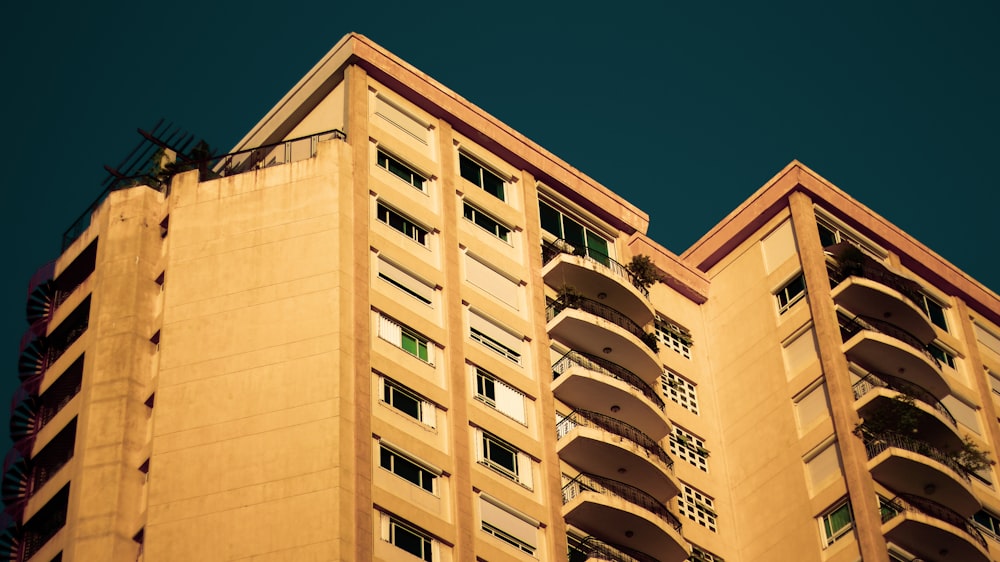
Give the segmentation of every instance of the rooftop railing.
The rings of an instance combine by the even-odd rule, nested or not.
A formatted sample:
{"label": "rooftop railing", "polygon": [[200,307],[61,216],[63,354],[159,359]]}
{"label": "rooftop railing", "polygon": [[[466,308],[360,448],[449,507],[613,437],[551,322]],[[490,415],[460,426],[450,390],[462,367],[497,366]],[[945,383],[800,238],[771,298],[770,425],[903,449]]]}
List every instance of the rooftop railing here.
{"label": "rooftop railing", "polygon": [[603,495],[615,497],[647,510],[658,516],[677,532],[681,532],[682,525],[678,518],[670,512],[666,506],[650,495],[630,485],[610,479],[586,473],[581,473],[562,487],[562,500],[564,505],[569,503],[578,496],[586,492],[592,492]]}
{"label": "rooftop railing", "polygon": [[929,391],[918,385],[893,376],[882,373],[870,373],[853,385],[854,399],[857,400],[875,388],[887,388],[928,404],[945,417],[953,426],[957,427],[956,420],[944,405],[932,395]]}
{"label": "rooftop railing", "polygon": [[883,523],[887,522],[898,515],[907,512],[920,513],[945,522],[964,531],[968,536],[985,549],[988,548],[985,539],[971,520],[946,507],[931,500],[910,494],[901,494],[891,500],[880,498],[880,507]]}
{"label": "rooftop railing", "polygon": [[932,363],[940,368],[940,364],[927,347],[915,336],[893,324],[879,319],[866,316],[856,316],[852,318],[842,312],[837,312],[843,341],[847,341],[856,334],[865,330],[881,333],[902,341],[920,352]]}
{"label": "rooftop railing", "polygon": [[656,405],[662,412],[665,408],[665,403],[649,384],[627,369],[603,358],[577,351],[569,351],[552,366],[554,379],[558,377],[573,366],[580,366],[590,371],[604,375],[626,383]]}
{"label": "rooftop railing", "polygon": [[584,297],[565,295],[550,303],[546,309],[546,320],[550,321],[567,308],[577,309],[599,317],[612,323],[624,329],[642,341],[654,352],[658,350],[655,333],[648,333],[626,315],[615,309],[596,301]]}
{"label": "rooftop railing", "polygon": [[561,238],[552,242],[542,241],[542,255],[543,266],[560,254],[572,255],[582,257],[607,268],[611,274],[627,281],[639,291],[645,298],[649,300],[649,290],[638,283],[635,277],[626,266],[616,261],[603,253],[585,246],[574,245]]}
{"label": "rooftop railing", "polygon": [[640,448],[648,454],[660,460],[673,473],[673,461],[667,452],[651,438],[635,427],[609,416],[599,413],[586,410],[575,410],[557,422],[557,440],[562,439],[576,427],[586,427],[598,429],[611,433],[631,443]]}

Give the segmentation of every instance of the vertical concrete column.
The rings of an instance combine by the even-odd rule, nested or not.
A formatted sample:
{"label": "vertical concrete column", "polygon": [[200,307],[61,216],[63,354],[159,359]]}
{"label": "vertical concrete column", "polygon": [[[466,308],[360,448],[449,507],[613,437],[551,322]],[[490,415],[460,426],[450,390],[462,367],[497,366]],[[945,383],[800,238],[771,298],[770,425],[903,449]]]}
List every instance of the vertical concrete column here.
{"label": "vertical concrete column", "polygon": [[544,281],[542,277],[541,232],[537,189],[535,180],[529,172],[522,170],[523,184],[523,199],[525,207],[525,227],[524,238],[528,267],[531,277],[528,281],[528,292],[529,311],[534,329],[531,337],[535,343],[534,363],[532,367],[539,380],[540,395],[537,401],[542,449],[541,475],[543,503],[549,507],[550,524],[547,530],[550,560],[563,560],[567,552],[566,524],[562,516],[562,481],[556,446],[556,413],[554,396],[551,390],[553,380],[548,335],[546,329]]}
{"label": "vertical concrete column", "polygon": [[820,358],[830,402],[832,420],[842,460],[847,489],[850,497],[855,521],[855,530],[862,558],[867,562],[889,562],[887,546],[881,531],[881,517],[877,505],[874,484],[867,466],[867,457],[863,443],[852,433],[858,417],[853,405],[853,396],[846,357],[844,353],[835,306],[830,292],[825,254],[819,238],[812,200],[803,192],[794,192],[788,197],[794,232],[797,241]]}
{"label": "vertical concrete column", "polygon": [[470,449],[471,437],[468,397],[472,396],[467,367],[459,350],[464,349],[465,335],[463,314],[464,305],[460,298],[462,282],[457,226],[459,219],[456,201],[461,194],[456,186],[457,156],[451,124],[438,120],[438,134],[441,171],[440,188],[444,230],[441,234],[442,262],[445,278],[444,305],[444,325],[447,333],[446,350],[450,350],[446,364],[452,400],[449,416],[454,466],[452,477],[456,536],[452,560],[475,560],[476,515],[472,485],[472,466],[475,462]]}
{"label": "vertical concrete column", "polygon": [[350,165],[342,165],[339,179],[333,186],[341,190],[340,282],[339,309],[351,312],[341,327],[340,410],[340,428],[341,481],[339,521],[344,559],[371,560],[373,555],[372,481],[370,335],[369,260],[369,170],[368,95],[367,72],[356,64],[345,68],[346,92],[345,102],[347,143],[350,148]]}
{"label": "vertical concrete column", "polygon": [[972,387],[977,391],[978,396],[983,397],[982,402],[983,424],[985,432],[983,436],[989,444],[991,451],[990,460],[997,461],[998,451],[1000,451],[1000,427],[997,422],[997,410],[992,399],[993,391],[985,370],[985,365],[978,347],[978,341],[970,312],[967,305],[959,299],[955,299],[956,312],[959,318],[958,327],[962,332],[954,334],[965,341],[968,350],[967,359],[969,366]]}

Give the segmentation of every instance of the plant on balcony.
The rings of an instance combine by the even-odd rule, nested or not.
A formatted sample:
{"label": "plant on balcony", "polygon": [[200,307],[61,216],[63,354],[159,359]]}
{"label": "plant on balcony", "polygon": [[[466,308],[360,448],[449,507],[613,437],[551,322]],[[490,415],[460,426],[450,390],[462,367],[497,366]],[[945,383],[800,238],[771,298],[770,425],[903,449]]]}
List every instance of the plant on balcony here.
{"label": "plant on balcony", "polygon": [[584,296],[572,285],[564,284],[557,289],[557,299],[569,307],[575,307]]}
{"label": "plant on balcony", "polygon": [[844,277],[859,274],[862,270],[867,258],[860,248],[851,244],[844,244],[837,256],[838,266],[840,273]]}
{"label": "plant on balcony", "polygon": [[985,470],[994,463],[989,457],[987,452],[979,448],[977,444],[967,435],[963,441],[962,447],[956,452],[952,454],[953,458],[968,472],[979,472]]}
{"label": "plant on balcony", "polygon": [[635,284],[643,290],[648,290],[653,284],[666,281],[666,277],[662,275],[649,256],[641,254],[633,255],[631,261],[624,267],[633,277]]}

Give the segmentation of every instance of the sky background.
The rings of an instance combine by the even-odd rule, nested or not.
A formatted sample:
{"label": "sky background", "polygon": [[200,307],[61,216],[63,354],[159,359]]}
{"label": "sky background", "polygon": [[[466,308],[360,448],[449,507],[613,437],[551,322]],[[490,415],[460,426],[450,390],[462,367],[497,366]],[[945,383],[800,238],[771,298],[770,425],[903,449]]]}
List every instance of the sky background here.
{"label": "sky background", "polygon": [[27,282],[37,268],[58,255],[62,233],[100,192],[104,164],[117,165],[140,139],[135,129],[151,129],[161,116],[226,152],[348,31],[362,33],[637,205],[651,216],[650,235],[678,255],[793,159],[798,159],[992,289],[1000,291],[998,163],[1000,117],[1000,2],[851,1],[833,2],[509,2],[489,4],[462,2],[261,2],[257,0],[182,2],[12,2],[0,22],[0,55],[3,59],[2,181],[8,259],[0,284],[0,403],[6,404],[17,383],[18,343],[27,326],[23,316]]}

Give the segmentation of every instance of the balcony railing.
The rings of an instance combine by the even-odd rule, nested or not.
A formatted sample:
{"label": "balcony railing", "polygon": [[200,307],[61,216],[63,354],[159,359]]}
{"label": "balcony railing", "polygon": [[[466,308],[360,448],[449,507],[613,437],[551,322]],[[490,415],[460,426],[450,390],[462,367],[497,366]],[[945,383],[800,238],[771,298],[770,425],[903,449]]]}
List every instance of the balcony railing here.
{"label": "balcony railing", "polygon": [[952,426],[957,427],[956,421],[945,406],[923,387],[896,377],[882,373],[870,373],[853,385],[854,399],[857,400],[875,388],[887,388],[923,402],[931,406],[946,418]]}
{"label": "balcony railing", "polygon": [[895,433],[885,432],[876,434],[868,431],[862,426],[859,430],[859,434],[864,441],[868,459],[872,459],[890,447],[906,450],[934,460],[949,467],[961,478],[967,482],[971,482],[967,470],[956,460],[937,448],[924,441]]}
{"label": "balcony railing", "polygon": [[907,511],[926,515],[945,522],[960,529],[964,530],[966,534],[985,549],[988,548],[986,541],[973,522],[950,509],[942,505],[922,497],[909,494],[901,494],[890,501],[880,497],[880,506],[882,522],[887,522],[898,515]]}
{"label": "balcony railing", "polygon": [[645,298],[649,300],[649,290],[638,283],[634,275],[628,270],[626,266],[616,261],[605,254],[584,246],[576,246],[563,239],[558,239],[553,242],[542,241],[542,257],[544,265],[561,254],[572,255],[585,258],[610,270],[611,274],[627,281],[639,291]]}
{"label": "balcony railing", "polygon": [[610,479],[585,473],[581,473],[562,487],[562,499],[564,506],[578,496],[586,492],[592,492],[603,495],[615,497],[647,510],[658,516],[677,532],[681,532],[682,525],[678,518],[672,514],[666,506],[648,494],[627,484]]}
{"label": "balcony railing", "polygon": [[550,321],[567,308],[577,309],[599,317],[612,323],[624,329],[639,339],[654,352],[658,350],[655,333],[647,333],[637,324],[624,314],[613,308],[593,300],[584,297],[565,295],[550,303],[546,309],[546,320]]}
{"label": "balcony railing", "polygon": [[[612,562],[659,562],[656,558],[641,552],[618,545],[614,545],[600,540],[595,537],[589,536],[574,548],[575,552],[584,557],[583,559],[594,559]],[[571,556],[571,561],[575,559]]]}
{"label": "balcony railing", "polygon": [[552,366],[554,379],[558,377],[573,366],[579,366],[589,370],[624,382],[639,392],[657,406],[662,412],[665,408],[665,403],[656,393],[651,386],[630,371],[608,360],[588,354],[576,351],[570,351]]}
{"label": "balcony railing", "polygon": [[871,280],[898,291],[915,305],[919,310],[923,310],[922,297],[919,283],[902,276],[891,271],[877,260],[859,250],[849,260],[842,257],[844,251],[856,247],[847,242],[843,242],[825,249],[834,256],[835,263],[828,263],[828,270],[832,288],[848,277],[855,276]]}
{"label": "balcony railing", "polygon": [[838,312],[838,318],[843,341],[847,341],[856,334],[864,330],[881,333],[902,341],[920,352],[931,362],[940,368],[939,362],[922,342],[913,335],[893,324],[880,319],[864,316],[856,316],[852,318],[842,312]]}
{"label": "balcony railing", "polygon": [[611,433],[623,439],[632,443],[643,450],[648,454],[657,458],[666,465],[669,470],[673,473],[673,461],[667,452],[652,439],[638,429],[626,423],[609,416],[595,412],[584,410],[575,410],[557,423],[557,440],[561,439],[577,427],[586,427],[598,429]]}

